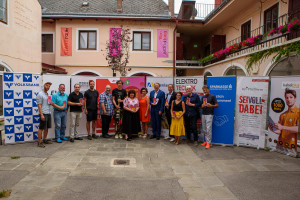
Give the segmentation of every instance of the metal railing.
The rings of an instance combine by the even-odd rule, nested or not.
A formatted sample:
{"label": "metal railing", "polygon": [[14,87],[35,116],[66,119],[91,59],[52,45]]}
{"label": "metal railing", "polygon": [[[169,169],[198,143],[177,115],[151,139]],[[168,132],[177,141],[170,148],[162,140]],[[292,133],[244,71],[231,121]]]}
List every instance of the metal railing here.
{"label": "metal railing", "polygon": [[[264,35],[264,38],[260,43],[249,46],[244,47],[236,52],[230,53],[227,55],[219,58],[215,58],[211,60],[204,63],[203,62],[203,66],[215,63],[225,59],[226,57],[230,57],[230,58],[257,51],[267,48],[269,48],[275,45],[279,45],[288,40],[300,37],[300,31],[292,33],[287,32],[283,34],[279,33],[280,34],[275,34],[271,36],[268,36],[269,31],[265,25],[264,25],[255,29],[250,32],[250,37],[254,37],[260,35]],[[299,20],[300,11],[299,11],[289,14],[285,14],[281,16],[277,19],[277,27],[286,25],[287,24],[296,16]],[[226,43],[226,47],[228,47],[234,44],[239,43],[243,41],[248,38],[249,35],[245,36],[241,36],[230,41]],[[211,52],[214,53],[216,52]]]}
{"label": "metal railing", "polygon": [[195,4],[194,17],[196,18],[203,19],[207,16],[213,11],[217,8],[218,8],[220,4],[207,4],[197,3]]}

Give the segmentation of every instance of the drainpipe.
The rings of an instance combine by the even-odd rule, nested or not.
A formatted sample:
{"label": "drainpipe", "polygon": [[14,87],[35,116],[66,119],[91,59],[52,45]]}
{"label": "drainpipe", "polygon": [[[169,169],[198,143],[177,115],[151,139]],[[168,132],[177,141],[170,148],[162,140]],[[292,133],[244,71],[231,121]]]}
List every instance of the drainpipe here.
{"label": "drainpipe", "polygon": [[173,83],[175,84],[176,68],[176,33],[178,24],[178,20],[176,20],[176,26],[173,33]]}

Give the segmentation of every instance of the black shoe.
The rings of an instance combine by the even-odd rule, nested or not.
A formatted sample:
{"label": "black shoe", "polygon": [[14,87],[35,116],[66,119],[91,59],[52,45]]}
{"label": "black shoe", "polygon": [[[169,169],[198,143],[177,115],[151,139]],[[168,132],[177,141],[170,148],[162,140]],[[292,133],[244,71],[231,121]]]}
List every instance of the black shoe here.
{"label": "black shoe", "polygon": [[74,143],[74,138],[71,138],[70,141],[72,143]]}
{"label": "black shoe", "polygon": [[156,137],[156,140],[160,140],[160,137]]}
{"label": "black shoe", "polygon": [[157,136],[151,135],[149,139],[152,139],[157,138],[155,137]]}
{"label": "black shoe", "polygon": [[75,140],[84,140],[80,137],[76,137]]}
{"label": "black shoe", "polygon": [[88,135],[87,139],[90,140],[92,140],[92,136],[90,135]]}
{"label": "black shoe", "polygon": [[129,138],[125,139],[128,141],[131,141],[131,139]]}
{"label": "black shoe", "polygon": [[97,139],[99,137],[95,134],[92,134],[92,138]]}
{"label": "black shoe", "polygon": [[101,137],[105,138],[110,138],[110,135],[106,134]]}

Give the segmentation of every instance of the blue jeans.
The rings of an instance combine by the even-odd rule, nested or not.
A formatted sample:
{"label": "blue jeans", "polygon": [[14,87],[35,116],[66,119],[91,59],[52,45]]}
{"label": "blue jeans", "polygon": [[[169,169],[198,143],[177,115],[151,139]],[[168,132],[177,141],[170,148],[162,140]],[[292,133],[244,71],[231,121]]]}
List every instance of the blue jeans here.
{"label": "blue jeans", "polygon": [[54,114],[55,130],[55,139],[57,139],[61,138],[61,139],[65,137],[66,123],[67,116],[67,112],[63,112],[55,111],[54,109]]}

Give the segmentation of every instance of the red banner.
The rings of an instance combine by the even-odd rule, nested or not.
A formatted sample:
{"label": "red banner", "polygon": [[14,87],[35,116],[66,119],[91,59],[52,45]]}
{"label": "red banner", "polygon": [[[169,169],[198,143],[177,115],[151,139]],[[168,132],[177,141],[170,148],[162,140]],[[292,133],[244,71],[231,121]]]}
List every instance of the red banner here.
{"label": "red banner", "polygon": [[61,28],[61,56],[72,56],[72,28]]}

